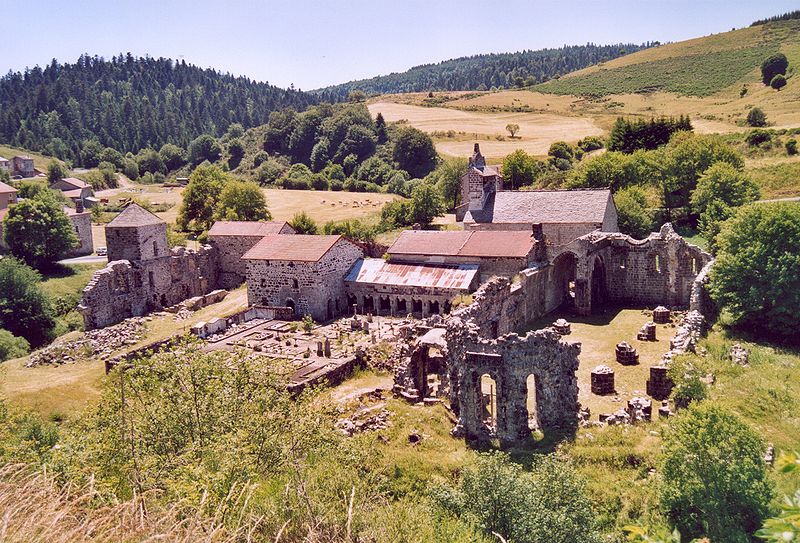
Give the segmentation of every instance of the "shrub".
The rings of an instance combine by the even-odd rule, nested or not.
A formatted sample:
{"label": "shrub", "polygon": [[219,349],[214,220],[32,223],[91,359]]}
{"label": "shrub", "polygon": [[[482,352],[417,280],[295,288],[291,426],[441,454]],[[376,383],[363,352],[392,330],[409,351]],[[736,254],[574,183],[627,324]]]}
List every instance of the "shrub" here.
{"label": "shrub", "polygon": [[766,58],[762,63],[761,67],[762,81],[765,85],[769,85],[776,75],[785,74],[788,67],[788,58],[782,53],[776,53]]}
{"label": "shrub", "polygon": [[20,261],[12,257],[4,257],[0,262],[0,327],[8,331],[14,335],[23,337],[31,343],[35,348],[50,340],[55,323],[48,298],[40,286],[41,276],[34,270]]}
{"label": "shrub", "polygon": [[618,216],[618,220],[620,231],[639,239],[643,239],[649,235],[653,227],[654,217],[652,211],[648,208],[646,191],[641,187],[637,186],[633,186],[621,190],[614,195],[614,201],[617,208]]}
{"label": "shrub", "polygon": [[710,291],[716,302],[729,311],[735,323],[746,325],[752,330],[787,341],[799,341],[796,331],[800,325],[800,314],[797,310],[800,305],[800,203],[760,203],[739,208],[734,217],[725,222],[718,237],[718,253],[716,262],[711,272]]}
{"label": "shrub", "polygon": [[719,407],[706,403],[698,403],[678,416],[664,435],[661,500],[669,518],[686,540],[705,535],[713,541],[736,543],[750,541],[749,537],[760,525],[767,512],[772,495],[772,489],[767,476],[763,459],[765,447],[758,434],[734,415]]}
{"label": "shrub", "polygon": [[797,146],[797,140],[793,139],[786,140],[785,147],[787,155],[795,155],[798,153]]}
{"label": "shrub", "polygon": [[289,224],[298,234],[317,234],[318,228],[316,223],[309,215],[304,212],[300,212],[295,214]]}
{"label": "shrub", "polygon": [[781,74],[778,74],[771,80],[770,85],[773,89],[778,90],[784,87],[787,83],[785,76]]}
{"label": "shrub", "polygon": [[754,129],[749,132],[745,138],[746,143],[751,146],[757,146],[762,144],[766,142],[771,142],[772,136],[770,132],[766,130],[760,129]]}
{"label": "shrub", "polygon": [[11,332],[0,328],[0,362],[11,359],[26,356],[29,352],[30,346],[26,338],[14,336]]}
{"label": "shrub", "polygon": [[766,116],[762,109],[757,107],[753,107],[747,114],[746,121],[749,126],[756,127],[763,127],[767,125],[767,121]]}
{"label": "shrub", "polygon": [[577,146],[585,152],[589,152],[595,150],[600,149],[604,147],[604,142],[600,137],[594,136],[588,136],[578,141]]}

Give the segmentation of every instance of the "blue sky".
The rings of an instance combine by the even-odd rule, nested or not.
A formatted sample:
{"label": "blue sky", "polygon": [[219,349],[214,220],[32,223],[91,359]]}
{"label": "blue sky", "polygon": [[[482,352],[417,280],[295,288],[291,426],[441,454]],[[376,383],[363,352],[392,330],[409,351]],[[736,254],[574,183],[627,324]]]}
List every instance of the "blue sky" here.
{"label": "blue sky", "polygon": [[49,63],[52,58],[73,63],[82,52],[109,57],[121,52],[184,59],[188,62],[283,86],[291,84],[306,90],[331,84],[404,70],[412,66],[471,54],[557,47],[565,44],[676,41],[747,26],[753,20],[798,9],[797,0],[669,0],[517,1],[501,2],[410,0],[393,2],[377,0],[306,1],[140,0],[30,1],[3,0],[4,31],[0,32],[0,73]]}

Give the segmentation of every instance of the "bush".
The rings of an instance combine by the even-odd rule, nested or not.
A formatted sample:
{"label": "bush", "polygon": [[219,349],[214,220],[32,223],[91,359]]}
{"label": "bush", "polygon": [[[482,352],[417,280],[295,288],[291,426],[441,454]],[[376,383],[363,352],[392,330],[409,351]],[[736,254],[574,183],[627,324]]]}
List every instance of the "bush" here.
{"label": "bush", "polygon": [[29,352],[30,346],[26,338],[14,336],[11,332],[0,328],[0,362],[7,360],[26,356]]}
{"label": "bush", "polygon": [[618,214],[618,222],[620,231],[633,237],[639,239],[644,239],[649,235],[653,228],[654,216],[647,203],[647,192],[641,187],[637,186],[633,186],[621,190],[614,195],[614,200]]}
{"label": "bush", "polygon": [[797,140],[793,139],[786,140],[785,147],[787,155],[795,155],[798,153],[797,146]]}
{"label": "bush", "polygon": [[552,143],[548,151],[548,155],[552,157],[558,158],[570,161],[574,159],[574,151],[572,147],[565,142],[561,141],[557,141]]}
{"label": "bush", "polygon": [[771,80],[770,85],[773,89],[778,90],[784,87],[788,83],[784,75],[778,74]]}
{"label": "bush", "polygon": [[296,232],[298,234],[317,234],[318,228],[316,223],[309,215],[304,212],[300,212],[295,214],[289,224]]}
{"label": "bush", "polygon": [[745,138],[746,143],[751,146],[757,146],[762,144],[766,142],[771,142],[772,136],[770,132],[766,130],[760,129],[754,129],[749,132]]}
{"label": "bush", "polygon": [[40,288],[41,277],[37,272],[17,259],[7,256],[0,260],[0,327],[17,336],[23,337],[36,348],[51,339],[55,324],[48,298]]}
{"label": "bush", "polygon": [[749,126],[756,127],[763,127],[767,125],[767,121],[766,116],[762,109],[755,107],[749,111],[747,116],[746,121]]}
{"label": "bush", "polygon": [[257,168],[269,159],[269,154],[264,151],[260,151],[253,157],[253,168]]}
{"label": "bush", "polygon": [[710,291],[715,301],[730,313],[735,323],[746,325],[750,329],[786,341],[799,341],[796,331],[800,326],[800,313],[797,309],[800,305],[800,203],[760,203],[739,208],[734,217],[725,222],[718,237],[718,253],[716,262],[711,272]]}
{"label": "bush", "polygon": [[578,141],[577,146],[585,152],[589,152],[595,150],[600,149],[604,147],[604,142],[600,137],[594,136],[588,136]]}
{"label": "bush", "polygon": [[270,158],[261,164],[255,174],[257,182],[262,186],[275,184],[278,179],[288,170],[288,166],[277,160]]}
{"label": "bush", "polygon": [[764,60],[761,66],[762,82],[766,85],[770,84],[774,77],[780,74],[785,75],[788,67],[788,58],[782,53],[775,53]]}
{"label": "bush", "polygon": [[444,487],[434,492],[435,498],[442,507],[458,518],[471,520],[491,538],[496,533],[506,541],[517,543],[593,543],[601,541],[591,507],[582,483],[569,465],[553,456],[535,455],[530,473],[522,470],[519,465],[513,463],[502,453],[478,454],[473,465],[464,471],[456,488]]}
{"label": "bush", "polygon": [[706,403],[698,403],[678,416],[664,435],[661,500],[669,518],[687,541],[695,537],[706,536],[714,542],[745,543],[750,541],[749,537],[760,525],[767,512],[772,493],[763,458],[765,447],[757,433],[732,414],[719,407]]}

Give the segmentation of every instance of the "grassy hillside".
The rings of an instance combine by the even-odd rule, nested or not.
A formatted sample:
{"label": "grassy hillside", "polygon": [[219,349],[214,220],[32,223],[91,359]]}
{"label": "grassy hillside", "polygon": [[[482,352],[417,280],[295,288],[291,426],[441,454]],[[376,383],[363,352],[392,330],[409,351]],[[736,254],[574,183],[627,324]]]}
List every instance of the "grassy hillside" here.
{"label": "grassy hillside", "polygon": [[781,50],[789,57],[790,63],[796,66],[800,59],[797,43],[800,39],[800,20],[777,22],[680,42],[642,51],[573,73],[560,79],[538,85],[533,89],[548,93],[601,96],[616,94],[665,91],[694,96],[709,96],[735,84],[758,82],[758,67],[768,55]]}
{"label": "grassy hillside", "polygon": [[30,151],[17,147],[13,147],[6,145],[0,145],[0,156],[10,160],[14,155],[20,155],[29,156],[34,159],[34,167],[42,171],[46,171],[48,163],[54,158]]}

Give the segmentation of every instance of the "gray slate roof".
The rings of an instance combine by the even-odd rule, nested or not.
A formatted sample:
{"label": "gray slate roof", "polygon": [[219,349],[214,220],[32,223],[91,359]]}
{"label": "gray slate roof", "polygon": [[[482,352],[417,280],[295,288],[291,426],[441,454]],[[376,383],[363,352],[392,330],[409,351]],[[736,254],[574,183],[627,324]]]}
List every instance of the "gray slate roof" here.
{"label": "gray slate roof", "polygon": [[580,189],[574,190],[500,191],[487,200],[485,210],[468,212],[464,222],[513,224],[518,223],[534,224],[539,223],[602,223],[611,195],[610,189]]}
{"label": "gray slate roof", "polygon": [[106,225],[106,227],[134,227],[158,224],[166,222],[137,204],[133,203]]}

